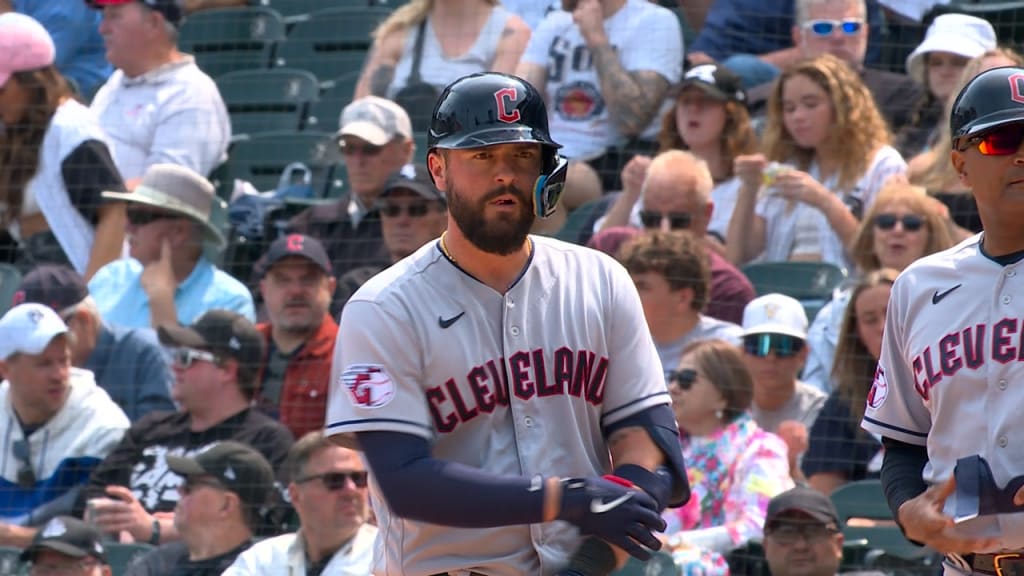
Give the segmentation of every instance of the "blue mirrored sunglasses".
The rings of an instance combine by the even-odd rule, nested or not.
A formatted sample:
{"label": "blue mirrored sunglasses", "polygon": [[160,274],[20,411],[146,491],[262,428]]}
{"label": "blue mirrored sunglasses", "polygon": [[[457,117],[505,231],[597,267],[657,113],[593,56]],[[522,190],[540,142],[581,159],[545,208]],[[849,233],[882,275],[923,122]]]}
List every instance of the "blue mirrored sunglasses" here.
{"label": "blue mirrored sunglasses", "polygon": [[863,21],[856,18],[847,18],[842,20],[820,19],[811,20],[805,23],[804,27],[814,33],[815,35],[824,37],[832,35],[838,27],[844,35],[855,35],[860,31],[863,25]]}

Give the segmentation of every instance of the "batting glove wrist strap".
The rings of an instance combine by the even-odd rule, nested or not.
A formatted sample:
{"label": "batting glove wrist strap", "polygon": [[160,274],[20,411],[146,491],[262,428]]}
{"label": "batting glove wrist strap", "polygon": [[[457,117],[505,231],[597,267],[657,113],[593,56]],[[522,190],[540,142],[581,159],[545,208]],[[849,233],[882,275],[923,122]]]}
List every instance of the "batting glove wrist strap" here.
{"label": "batting glove wrist strap", "polygon": [[599,478],[574,478],[563,480],[561,506],[558,518],[576,525],[583,534],[592,534],[622,549],[641,560],[648,560],[651,556],[651,550],[659,550],[662,544],[652,532],[665,530],[665,524],[658,512],[656,501],[627,480],[617,477],[613,479]]}

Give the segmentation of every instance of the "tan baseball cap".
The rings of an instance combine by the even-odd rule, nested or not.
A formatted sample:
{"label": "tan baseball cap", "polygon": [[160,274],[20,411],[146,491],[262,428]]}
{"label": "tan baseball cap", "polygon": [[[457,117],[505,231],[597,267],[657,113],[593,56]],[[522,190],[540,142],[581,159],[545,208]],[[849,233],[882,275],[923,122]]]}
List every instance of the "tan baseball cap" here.
{"label": "tan baseball cap", "polygon": [[353,136],[362,139],[375,146],[384,146],[398,135],[412,139],[412,128],[410,119],[406,111],[399,105],[393,101],[375,96],[367,96],[351,103],[343,109],[340,118],[338,136]]}

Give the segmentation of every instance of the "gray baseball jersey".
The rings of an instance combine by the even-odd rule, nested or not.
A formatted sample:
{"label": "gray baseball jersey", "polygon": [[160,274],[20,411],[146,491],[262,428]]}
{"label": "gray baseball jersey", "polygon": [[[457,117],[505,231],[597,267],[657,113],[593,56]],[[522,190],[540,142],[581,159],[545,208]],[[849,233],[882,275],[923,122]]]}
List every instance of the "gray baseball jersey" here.
{"label": "gray baseball jersey", "polygon": [[[602,427],[669,400],[660,362],[648,331],[635,287],[623,268],[604,253],[542,237],[533,237],[534,252],[521,278],[503,295],[479,282],[448,261],[434,241],[369,281],[349,300],[342,315],[333,365],[326,433],[350,442],[354,432],[384,430],[417,435],[430,440],[434,457],[461,463],[501,475],[574,477],[607,474],[611,465]],[[582,541],[575,527],[563,522],[484,529],[462,529],[412,521],[392,515],[376,485],[369,487],[380,529],[374,563],[375,574],[414,576],[469,569],[496,576],[554,573]]]}
{"label": "gray baseball jersey", "polygon": [[[886,437],[927,448],[929,459],[922,476],[931,485],[952,477],[957,459],[978,454],[989,463],[995,483],[1001,488],[1013,477],[1024,474],[1024,425],[1020,416],[1024,399],[1024,339],[1024,262],[1003,266],[981,253],[981,235],[977,235],[950,249],[916,261],[900,275],[892,288],[879,364],[867,402],[862,428]],[[1024,513],[982,515],[957,526],[957,531],[965,535],[1000,534],[1000,549],[1024,549]],[[956,493],[947,500],[947,514],[956,508]]]}

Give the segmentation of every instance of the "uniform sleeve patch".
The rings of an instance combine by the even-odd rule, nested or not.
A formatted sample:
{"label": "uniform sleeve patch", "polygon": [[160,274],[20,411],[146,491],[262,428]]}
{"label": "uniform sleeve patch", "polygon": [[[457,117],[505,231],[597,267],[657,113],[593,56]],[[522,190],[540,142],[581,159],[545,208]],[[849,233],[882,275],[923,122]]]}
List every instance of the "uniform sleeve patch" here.
{"label": "uniform sleeve patch", "polygon": [[888,386],[886,377],[883,369],[880,365],[876,370],[872,386],[867,397],[867,406],[872,409],[879,409],[887,398],[888,390]]}
{"label": "uniform sleeve patch", "polygon": [[395,385],[390,376],[382,365],[372,364],[354,364],[347,367],[340,376],[341,383],[349,393],[349,397],[354,405],[365,408],[374,409],[386,406],[395,397]]}

